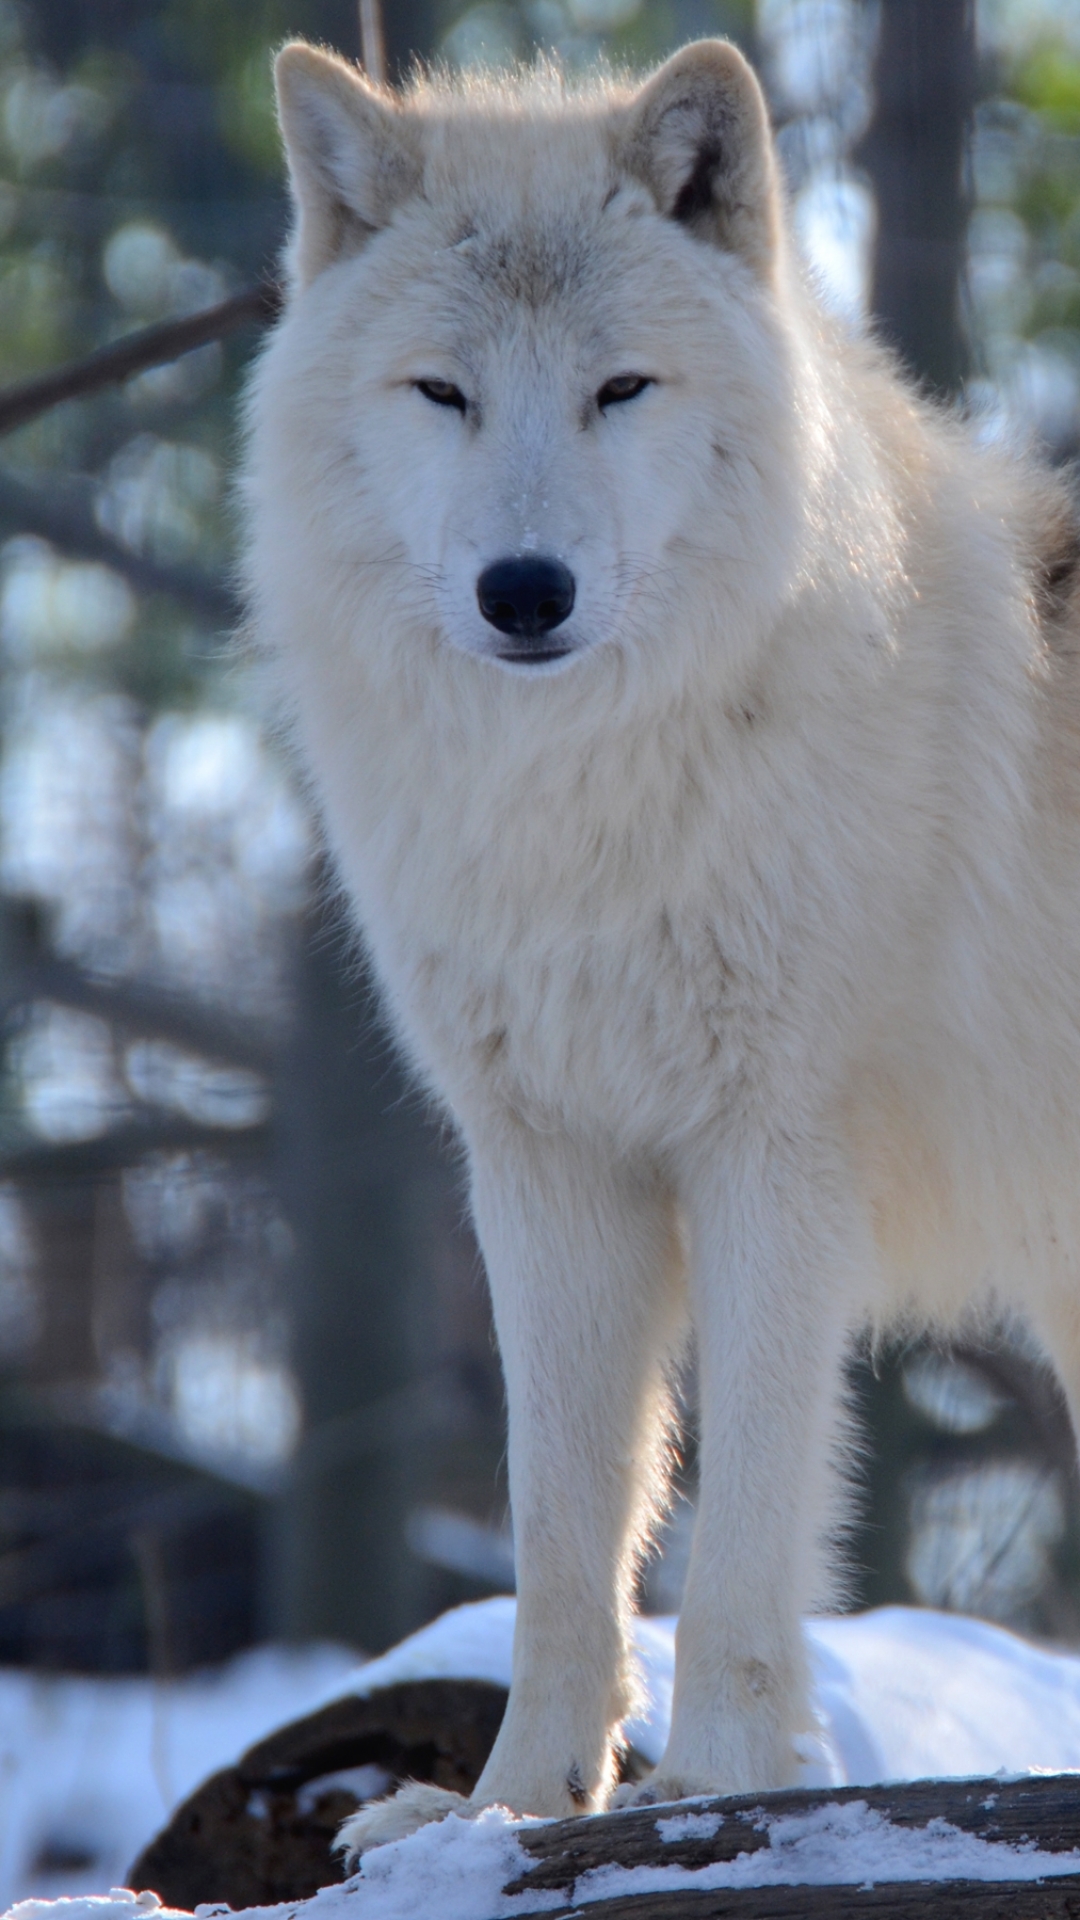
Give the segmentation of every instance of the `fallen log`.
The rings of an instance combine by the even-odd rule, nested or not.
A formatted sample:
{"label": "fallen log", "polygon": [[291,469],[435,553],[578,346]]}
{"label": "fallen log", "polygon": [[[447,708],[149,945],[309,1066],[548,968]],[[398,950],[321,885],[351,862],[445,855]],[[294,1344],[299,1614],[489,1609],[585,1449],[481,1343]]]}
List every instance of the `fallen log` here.
{"label": "fallen log", "polygon": [[211,1776],[182,1804],[131,1867],[127,1883],[134,1891],[154,1890],[165,1905],[189,1910],[202,1903],[227,1903],[235,1909],[301,1900],[347,1876],[342,1857],[331,1850],[339,1825],[366,1798],[388,1791],[403,1778],[416,1778],[468,1795],[482,1770],[505,1711],[506,1689],[478,1682],[434,1679],[401,1684],[361,1697],[346,1697],[283,1727],[249,1749],[234,1766]]}
{"label": "fallen log", "polygon": [[793,1790],[638,1808],[519,1831],[519,1845],[535,1864],[504,1886],[504,1896],[560,1892],[570,1904],[545,1915],[549,1920],[788,1920],[1080,1920],[1080,1871],[1034,1882],[1007,1878],[1016,1861],[1003,1859],[1001,1880],[881,1881],[875,1884],[799,1884],[716,1888],[681,1887],[592,1898],[584,1876],[608,1868],[677,1868],[694,1871],[771,1848],[774,1821],[843,1805],[862,1806],[894,1827],[913,1831],[943,1824],[1002,1848],[1031,1846],[1048,1855],[1080,1849],[1080,1776],[1071,1775],[1000,1779],[924,1781],[882,1787]]}
{"label": "fallen log", "polygon": [[[389,1792],[404,1779],[420,1780],[468,1795],[476,1784],[500,1726],[507,1698],[506,1688],[473,1680],[433,1679],[398,1684],[363,1696],[347,1696],[278,1729],[244,1753],[236,1765],[214,1774],[184,1801],[131,1867],[127,1884],[136,1891],[154,1890],[166,1905],[188,1910],[199,1904],[227,1902],[234,1909],[300,1900],[347,1877],[342,1856],[331,1849],[339,1827],[363,1800]],[[640,1779],[648,1768],[633,1752],[623,1760],[622,1779]]]}
{"label": "fallen log", "polygon": [[[869,1886],[839,1885],[772,1886],[710,1891],[689,1890],[628,1896],[545,1912],[543,1920],[1080,1920],[1080,1875],[1070,1875],[1042,1883],[924,1882],[893,1883]],[[519,1914],[516,1920],[532,1920],[528,1914]]]}
{"label": "fallen log", "polygon": [[766,1819],[803,1815],[823,1807],[860,1803],[898,1828],[919,1829],[936,1819],[989,1842],[1016,1846],[1031,1842],[1048,1854],[1080,1850],[1080,1774],[1013,1779],[932,1780],[886,1786],[783,1790],[763,1794],[704,1799],[666,1807],[639,1807],[581,1820],[567,1820],[519,1832],[520,1845],[536,1864],[505,1888],[507,1894],[571,1890],[582,1874],[610,1864],[626,1868],[663,1865],[693,1870],[771,1847]]}
{"label": "fallen log", "polygon": [[[521,1900],[520,1920],[542,1911],[551,1920],[838,1920],[1080,1920],[1080,1870],[1038,1881],[1014,1880],[1015,1855],[1003,1857],[1000,1879],[720,1887],[684,1885],[659,1891],[612,1891],[588,1877],[605,1869],[675,1868],[689,1873],[769,1850],[777,1820],[857,1805],[898,1830],[917,1831],[943,1825],[1000,1848],[1035,1847],[1048,1856],[1080,1851],[1080,1775],[921,1781],[888,1786],[802,1789],[647,1806],[516,1829],[527,1865],[502,1891]],[[340,1700],[273,1733],[191,1795],[131,1869],[130,1886],[155,1890],[170,1907],[226,1902],[236,1908],[300,1900],[345,1877],[343,1861],[331,1848],[338,1826],[362,1800],[386,1792],[404,1778],[421,1779],[468,1794],[479,1775],[504,1713],[505,1689],[473,1681],[427,1679]],[[642,1765],[634,1756],[631,1777],[641,1777]]]}

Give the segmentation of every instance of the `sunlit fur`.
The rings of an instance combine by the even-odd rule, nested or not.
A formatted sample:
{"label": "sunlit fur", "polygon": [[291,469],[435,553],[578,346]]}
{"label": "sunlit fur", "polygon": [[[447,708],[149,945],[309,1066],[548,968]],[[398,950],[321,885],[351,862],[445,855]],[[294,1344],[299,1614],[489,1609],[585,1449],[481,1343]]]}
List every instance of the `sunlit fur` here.
{"label": "sunlit fur", "polygon": [[[905,386],[881,354],[828,321],[790,256],[767,123],[756,83],[733,49],[706,42],[679,55],[639,90],[605,81],[573,92],[550,72],[380,95],[342,62],[300,46],[279,57],[279,97],[297,210],[288,303],[253,380],[245,487],[252,621],[401,1037],[462,1132],[507,1379],[519,1604],[511,1705],[473,1800],[546,1816],[598,1808],[610,1798],[619,1725],[633,1693],[625,1627],[641,1545],[664,1496],[668,1371],[692,1323],[700,1362],[702,1494],[681,1624],[672,1737],[651,1789],[661,1797],[787,1782],[809,1716],[799,1615],[826,1596],[842,1351],[859,1324],[1017,1309],[1054,1357],[1075,1411],[1080,1395],[1080,848],[1072,522],[1056,481],[973,442]],[[566,660],[534,671],[505,664],[475,601],[478,573],[500,556],[540,551],[570,565],[578,582]],[[354,1851],[442,1814],[453,1800],[415,1788],[349,1823]],[[636,399],[600,410],[594,396],[620,373],[652,378]],[[467,413],[424,397],[421,379],[453,382]]]}

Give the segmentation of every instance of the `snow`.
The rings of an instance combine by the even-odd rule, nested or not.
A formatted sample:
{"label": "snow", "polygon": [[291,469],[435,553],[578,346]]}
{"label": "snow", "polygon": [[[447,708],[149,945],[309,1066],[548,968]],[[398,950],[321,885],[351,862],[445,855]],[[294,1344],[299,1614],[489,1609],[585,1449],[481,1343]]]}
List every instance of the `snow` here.
{"label": "snow", "polygon": [[19,1915],[21,1920],[141,1920],[144,1915],[153,1915],[155,1920],[190,1920],[181,1910],[165,1907],[152,1892],[135,1893],[128,1889],[115,1887],[106,1895],[62,1896],[54,1900],[29,1898],[10,1911]]}
{"label": "snow", "polygon": [[[348,1649],[326,1645],[297,1650],[261,1647],[217,1669],[170,1682],[139,1678],[85,1678],[33,1672],[25,1669],[0,1670],[0,1910],[26,1894],[99,1893],[123,1879],[138,1852],[164,1823],[172,1809],[212,1772],[233,1762],[245,1748],[281,1724],[310,1710],[342,1687],[356,1663]],[[79,1861],[85,1862],[62,1871],[60,1860]]]}
{"label": "snow", "polygon": [[503,1596],[460,1606],[436,1619],[382,1655],[356,1669],[346,1690],[349,1694],[365,1698],[373,1692],[403,1682],[434,1678],[464,1678],[509,1686],[516,1603],[514,1597]]}
{"label": "snow", "polygon": [[[961,1615],[892,1606],[866,1614],[807,1621],[806,1631],[816,1685],[819,1728],[805,1740],[802,1785],[866,1785],[898,1779],[1080,1770],[1080,1657],[1040,1649],[1007,1630]],[[402,1681],[432,1676],[469,1678],[509,1685],[515,1601],[499,1597],[454,1609],[356,1672],[346,1690],[361,1695]],[[674,1617],[638,1619],[634,1633],[648,1704],[626,1725],[627,1740],[652,1764],[662,1753],[670,1717],[674,1670]]]}
{"label": "snow", "polygon": [[698,1813],[688,1812],[658,1819],[655,1826],[662,1842],[670,1843],[693,1838],[710,1839],[717,1833],[723,1823],[721,1814],[708,1812]]}
{"label": "snow", "polygon": [[1080,1770],[1080,1657],[1045,1650],[999,1627],[961,1615],[893,1606],[863,1615],[808,1622],[808,1635],[814,1658],[818,1702],[842,1771],[836,1783],[862,1785],[905,1779]]}
{"label": "snow", "polygon": [[[424,1677],[470,1678],[508,1684],[515,1601],[501,1597],[456,1609],[359,1669],[342,1649],[260,1650],[220,1671],[157,1689],[148,1681],[92,1681],[0,1672],[0,1900],[61,1892],[82,1898],[22,1900],[12,1913],[28,1920],[172,1920],[141,1897],[106,1891],[182,1796],[272,1727],[340,1697]],[[871,1614],[807,1622],[820,1725],[804,1744],[804,1784],[868,1785],[886,1780],[1080,1770],[1080,1658],[1041,1649],[996,1626],[959,1616],[891,1607]],[[577,1883],[575,1902],[635,1892],[764,1884],[919,1879],[1034,1879],[1080,1872],[1080,1856],[990,1845],[936,1821],[926,1830],[895,1829],[860,1801],[769,1820],[770,1848],[707,1868],[606,1868]],[[501,1887],[529,1868],[516,1823],[496,1808],[474,1821],[452,1818],[366,1856],[359,1875],[303,1904],[303,1920],[409,1920],[437,1909],[441,1920],[498,1920],[566,1905],[563,1894],[503,1897]],[[674,1661],[674,1620],[642,1618],[635,1629],[646,1704],[626,1732],[645,1759],[660,1757],[670,1711]],[[73,1849],[80,1837],[96,1859],[80,1875],[34,1874],[32,1861],[48,1840]],[[689,1808],[656,1813],[660,1842],[716,1831],[716,1816]],[[286,1920],[282,1909],[259,1909],[247,1920]]]}
{"label": "snow", "polygon": [[[657,1866],[634,1868],[605,1867],[583,1874],[574,1886],[574,1903],[647,1892],[782,1885],[887,1883],[963,1879],[986,1881],[1029,1881],[1080,1873],[1080,1852],[1045,1854],[1032,1847],[1010,1847],[988,1843],[935,1819],[924,1829],[896,1828],[863,1801],[817,1808],[803,1815],[766,1818],[762,1823],[769,1831],[770,1848],[740,1855],[734,1860],[697,1869]],[[362,1908],[356,1920],[374,1920],[378,1910]]]}
{"label": "snow", "polygon": [[[887,1883],[964,1880],[1029,1882],[1080,1873],[1080,1853],[1045,1854],[1032,1847],[993,1845],[936,1820],[925,1831],[893,1827],[863,1802],[818,1808],[804,1815],[764,1818],[770,1847],[698,1869],[659,1865],[625,1868],[607,1865],[579,1876],[570,1896],[575,1909],[591,1902],[634,1894],[782,1885]],[[488,1808],[473,1821],[452,1815],[399,1842],[380,1847],[365,1857],[360,1872],[344,1885],[328,1887],[303,1904],[245,1910],[249,1920],[389,1920],[414,1920],[417,1914],[439,1913],[440,1920],[505,1920],[567,1907],[567,1893],[556,1889],[505,1896],[503,1887],[527,1873],[532,1863],[517,1837],[531,1822],[514,1822],[502,1809]],[[23,1902],[12,1909],[10,1920],[184,1920],[175,1909],[155,1908],[152,1897],[114,1889],[108,1897]],[[658,1816],[657,1827],[665,1838],[679,1818]],[[199,1907],[195,1920],[209,1920],[222,1909]]]}
{"label": "snow", "polygon": [[[500,1597],[455,1608],[356,1671],[347,1690],[361,1697],[391,1685],[422,1678],[468,1678],[509,1687],[516,1602],[513,1597]],[[663,1750],[670,1718],[674,1676],[674,1618],[640,1618],[635,1622],[636,1649],[644,1683],[645,1702],[641,1712],[626,1724],[627,1739],[647,1760],[655,1764]]]}

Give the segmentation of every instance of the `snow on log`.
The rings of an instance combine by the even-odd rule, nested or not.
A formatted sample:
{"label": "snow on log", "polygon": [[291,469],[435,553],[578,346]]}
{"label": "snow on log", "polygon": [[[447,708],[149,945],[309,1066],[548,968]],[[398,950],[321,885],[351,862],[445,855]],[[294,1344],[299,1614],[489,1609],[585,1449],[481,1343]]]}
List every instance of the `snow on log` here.
{"label": "snow on log", "polygon": [[771,1848],[776,1823],[830,1808],[864,1808],[894,1828],[924,1830],[936,1820],[988,1842],[1018,1847],[1033,1842],[1043,1854],[1080,1851],[1080,1774],[1008,1780],[922,1781],[889,1786],[799,1790],[686,1802],[667,1808],[644,1807],[520,1830],[519,1843],[534,1864],[504,1891],[508,1894],[554,1890],[569,1892],[582,1874],[613,1863],[625,1868],[660,1864],[695,1869]]}
{"label": "snow on log", "polygon": [[[589,1920],[820,1920],[875,1916],[877,1920],[1080,1920],[1080,1776],[1061,1775],[1005,1781],[923,1781],[886,1787],[798,1790],[687,1802],[518,1829],[518,1844],[529,1865],[503,1887],[504,1898],[561,1893],[568,1904],[554,1911],[538,1902],[531,1912],[562,1920],[587,1912]],[[740,1868],[746,1884],[708,1886],[709,1868]],[[960,1873],[949,1878],[950,1850]],[[800,1855],[808,1878],[799,1880]],[[624,1888],[604,1894],[618,1880]]]}

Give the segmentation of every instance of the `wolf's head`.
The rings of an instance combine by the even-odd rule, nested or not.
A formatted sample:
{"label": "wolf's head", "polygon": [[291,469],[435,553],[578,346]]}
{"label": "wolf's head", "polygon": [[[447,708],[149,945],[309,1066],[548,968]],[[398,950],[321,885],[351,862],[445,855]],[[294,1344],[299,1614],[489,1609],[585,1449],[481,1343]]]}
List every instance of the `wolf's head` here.
{"label": "wolf's head", "polygon": [[729,648],[775,610],[793,540],[793,407],[779,192],[766,112],[756,78],[732,45],[705,41],[682,50],[637,90],[601,80],[575,92],[553,71],[456,83],[424,80],[402,95],[377,90],[345,62],[303,44],[287,45],[276,61],[279,107],[297,213],[290,256],[289,365],[271,379],[300,485],[297,512],[329,521],[337,559],[392,574],[412,628],[494,670],[531,678],[569,669],[599,649],[671,646],[681,628]]}

